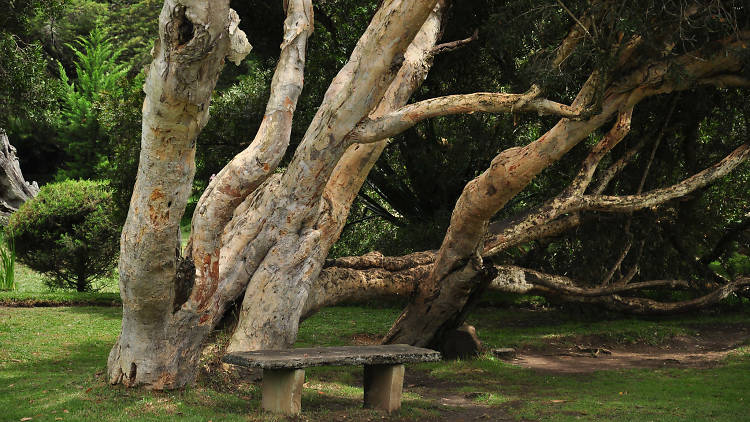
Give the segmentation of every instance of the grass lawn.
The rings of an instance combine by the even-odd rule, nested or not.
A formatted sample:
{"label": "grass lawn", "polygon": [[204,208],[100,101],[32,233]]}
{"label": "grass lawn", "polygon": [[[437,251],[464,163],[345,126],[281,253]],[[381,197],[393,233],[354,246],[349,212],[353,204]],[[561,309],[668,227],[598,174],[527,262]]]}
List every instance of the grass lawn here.
{"label": "grass lawn", "polygon": [[[635,369],[577,374],[544,373],[512,365],[486,354],[478,360],[409,365],[402,410],[390,416],[361,408],[361,368],[308,368],[303,399],[303,420],[517,420],[728,421],[750,420],[750,346],[739,349],[712,369]],[[185,391],[161,393],[107,386],[104,376],[107,355],[120,329],[120,307],[50,307],[46,308],[0,308],[0,420],[64,421],[235,421],[284,419],[259,411],[260,388],[207,365],[196,386]],[[594,323],[551,311],[538,311],[545,317],[525,327],[516,312],[497,308],[480,308],[470,319],[489,346],[538,347],[550,338],[564,339],[577,335],[602,335],[621,343],[640,342],[656,344],[674,335],[689,335],[702,324],[732,323],[750,325],[748,312],[717,316],[651,320],[629,318]],[[298,346],[351,344],[383,334],[400,311],[395,308],[370,308],[351,306],[325,309],[301,324]],[[219,335],[219,343],[227,338]],[[206,360],[216,359],[208,354]]]}
{"label": "grass lawn", "polygon": [[15,262],[15,269],[16,291],[0,291],[0,306],[51,306],[74,305],[110,306],[121,304],[116,272],[110,279],[94,281],[95,292],[78,293],[70,290],[51,290],[45,285],[43,277],[38,273],[19,262]]}

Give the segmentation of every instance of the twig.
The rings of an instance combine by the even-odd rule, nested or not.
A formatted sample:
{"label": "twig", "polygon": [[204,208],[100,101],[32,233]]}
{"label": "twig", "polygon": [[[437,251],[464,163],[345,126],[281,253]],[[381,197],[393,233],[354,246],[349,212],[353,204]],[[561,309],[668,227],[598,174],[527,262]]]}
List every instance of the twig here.
{"label": "twig", "polygon": [[562,1],[563,0],[556,0],[559,4],[571,17],[585,32],[587,35],[591,37],[591,35],[589,31],[588,30],[578,18],[568,9]]}
{"label": "twig", "polygon": [[476,29],[471,37],[464,39],[441,44],[437,45],[431,49],[431,54],[435,55],[456,50],[478,39],[480,30]]}

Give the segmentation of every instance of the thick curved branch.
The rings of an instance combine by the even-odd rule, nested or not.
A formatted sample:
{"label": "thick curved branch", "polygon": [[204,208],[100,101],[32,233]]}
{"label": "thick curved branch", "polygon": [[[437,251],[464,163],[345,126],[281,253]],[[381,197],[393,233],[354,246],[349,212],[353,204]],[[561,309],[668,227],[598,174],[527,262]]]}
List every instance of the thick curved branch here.
{"label": "thick curved branch", "polygon": [[[619,283],[603,287],[587,288],[579,287],[575,281],[567,277],[549,274],[511,265],[497,265],[497,274],[488,287],[493,290],[514,293],[536,293],[570,302],[596,303],[614,310],[638,314],[662,314],[687,311],[711,305],[750,284],[750,278],[745,277],[726,284],[703,296],[690,300],[678,302],[660,302],[644,298],[619,296],[623,293],[658,287],[689,288],[691,284],[684,280],[653,280],[636,283]],[[420,282],[431,270],[431,251],[399,257],[385,257],[376,252],[359,257],[351,257],[329,262],[330,266],[322,271],[319,279],[312,288],[303,312],[303,319],[321,308],[343,302],[368,300],[384,297],[407,297],[415,292]]]}
{"label": "thick curved branch", "polygon": [[429,118],[457,114],[468,114],[476,112],[498,113],[525,112],[535,112],[541,115],[553,115],[570,118],[577,118],[581,115],[580,111],[570,106],[545,99],[536,98],[540,92],[536,87],[524,94],[480,93],[448,96],[430,99],[408,105],[379,118],[366,120],[358,125],[347,137],[353,142],[360,143],[370,143],[394,136]]}
{"label": "thick curved branch", "polygon": [[[318,226],[326,237],[335,241],[341,233],[351,206],[372,168],[387,144],[387,139],[364,145],[357,144],[349,147],[337,164],[325,188],[323,195],[324,203],[329,207],[321,212]],[[405,105],[413,93],[424,81],[433,63],[432,49],[442,34],[444,12],[449,2],[441,0],[433,12],[423,25],[404,55],[404,63],[376,109],[369,115],[373,117],[381,116]]]}
{"label": "thick curved branch", "polygon": [[323,307],[347,301],[362,301],[384,297],[409,297],[417,286],[420,280],[427,276],[434,261],[434,252],[428,251],[400,257],[386,257],[376,252],[367,254],[360,257],[349,257],[327,262],[327,267],[322,270],[316,282],[312,285],[302,313],[302,318],[305,318]]}
{"label": "thick curved branch", "polygon": [[[400,74],[410,45],[417,39],[427,21],[432,21],[437,0],[414,0],[407,2],[395,1],[385,2],[375,15],[347,62],[331,83],[316,114],[285,172],[273,178],[251,198],[240,205],[224,231],[220,269],[221,285],[249,283],[242,307],[239,322],[227,349],[232,350],[291,346],[296,335],[298,321],[314,281],[318,275],[333,238],[328,230],[337,225],[321,225],[325,214],[335,219],[332,197],[323,197],[348,146],[344,138],[358,122],[373,112]],[[395,87],[397,91],[410,89],[407,85]],[[270,297],[258,293],[264,290],[273,293]]]}
{"label": "thick curved branch", "polygon": [[724,285],[713,291],[703,296],[689,300],[677,302],[661,302],[646,298],[628,297],[623,297],[616,295],[597,297],[566,296],[560,297],[564,300],[575,302],[590,303],[594,303],[602,305],[609,309],[640,315],[648,315],[671,314],[690,311],[708,306],[717,303],[727,297],[731,294],[737,292],[746,286],[750,285],[750,278],[745,277]]}
{"label": "thick curved branch", "polygon": [[[519,219],[514,223],[497,231],[488,237],[484,245],[483,256],[492,256],[515,244],[521,243],[514,240],[522,235],[526,241],[534,239],[527,234],[532,230],[544,231],[536,227],[544,227],[563,215],[585,211],[620,212],[630,212],[662,204],[673,199],[680,197],[705,186],[717,179],[726,175],[743,162],[750,156],[750,144],[743,144],[718,163],[711,167],[677,184],[665,188],[653,190],[642,194],[625,196],[610,196],[594,195],[572,196],[561,196],[550,201]],[[569,216],[565,223],[573,224],[577,221]]]}
{"label": "thick curved branch", "polygon": [[532,215],[530,214],[511,223],[496,223],[491,224],[488,230],[489,234],[482,253],[483,256],[493,256],[512,247],[528,242],[539,239],[558,236],[563,233],[581,224],[583,220],[579,212],[538,224],[534,224],[533,219],[526,219]]}

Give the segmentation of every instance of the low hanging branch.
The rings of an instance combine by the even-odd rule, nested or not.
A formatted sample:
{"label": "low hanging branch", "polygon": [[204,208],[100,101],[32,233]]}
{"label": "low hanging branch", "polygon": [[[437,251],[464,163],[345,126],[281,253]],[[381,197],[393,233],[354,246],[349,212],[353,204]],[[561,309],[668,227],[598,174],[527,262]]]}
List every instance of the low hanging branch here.
{"label": "low hanging branch", "polygon": [[548,274],[525,268],[514,266],[498,266],[498,271],[502,274],[506,284],[513,283],[520,285],[526,284],[531,286],[530,290],[533,289],[548,289],[558,294],[571,295],[585,297],[599,297],[612,295],[631,291],[664,286],[689,288],[689,282],[682,280],[656,280],[634,283],[620,283],[592,288],[587,288],[577,287],[581,284],[565,276]]}
{"label": "low hanging branch", "polygon": [[[646,315],[687,311],[713,304],[750,285],[750,278],[745,277],[726,284],[705,295],[691,300],[669,303],[644,298],[620,296],[624,293],[659,287],[681,288],[688,289],[692,287],[686,280],[651,280],[642,282],[630,283],[631,273],[615,284],[590,288],[580,287],[581,283],[564,276],[554,275],[512,265],[495,265],[497,275],[488,287],[492,290],[513,293],[533,293],[556,298],[566,302],[596,303],[614,310]],[[328,262],[307,301],[303,317],[309,316],[320,308],[347,301],[359,301],[387,297],[407,297],[415,292],[421,279],[429,273],[434,262],[434,250],[400,257],[387,257],[375,252],[358,257],[342,258]]]}
{"label": "low hanging branch", "polygon": [[[717,164],[675,185],[642,194],[619,197],[583,194],[592,179],[596,164],[628,133],[632,109],[621,113],[610,131],[593,149],[575,180],[560,197],[513,223],[493,223],[488,231],[500,234],[490,238],[485,244],[483,256],[490,256],[515,245],[541,238],[555,236],[581,224],[581,211],[627,212],[659,205],[700,188],[725,175],[749,157],[750,147],[745,143]],[[630,283],[637,271],[636,265],[621,279],[612,284],[595,288],[583,288],[571,279],[513,266],[497,266],[498,276],[491,282],[490,289],[521,293],[532,291],[561,298],[567,301],[582,301],[599,303],[612,309],[645,314],[654,313],[677,312],[711,304],[750,284],[741,280],[722,286],[714,292],[694,300],[669,304],[646,299],[618,296],[622,293],[657,287],[690,287],[684,280],[658,280]],[[321,307],[342,301],[397,295],[407,296],[413,294],[419,286],[418,282],[431,272],[436,258],[434,250],[400,257],[386,257],[377,253],[328,261],[305,308],[307,315]],[[368,293],[351,294],[355,286],[367,286]],[[605,208],[602,203],[619,205]],[[588,204],[597,204],[593,209]]]}
{"label": "low hanging branch", "polygon": [[639,315],[648,315],[671,314],[690,311],[715,304],[732,294],[741,292],[746,286],[750,286],[750,278],[745,277],[724,285],[713,291],[703,296],[690,300],[675,302],[661,302],[646,298],[630,297],[624,297],[616,295],[597,297],[569,296],[562,296],[563,300],[573,302],[590,303],[594,303],[602,305],[609,309]]}

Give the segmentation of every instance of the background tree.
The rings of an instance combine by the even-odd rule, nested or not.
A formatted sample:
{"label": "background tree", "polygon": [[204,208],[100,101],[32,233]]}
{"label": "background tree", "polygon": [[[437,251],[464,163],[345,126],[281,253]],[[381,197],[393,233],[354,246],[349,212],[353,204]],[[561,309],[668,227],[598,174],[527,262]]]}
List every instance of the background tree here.
{"label": "background tree", "polygon": [[113,205],[111,192],[103,182],[66,180],[62,182],[46,184],[35,198],[26,202],[11,216],[8,226],[8,232],[13,234],[18,259],[22,262],[45,276],[45,281],[51,288],[74,289],[80,292],[89,291],[97,287],[93,282],[111,277],[117,257],[119,227],[113,218]]}
{"label": "background tree", "polygon": [[68,156],[66,167],[58,171],[57,178],[90,179],[101,177],[109,166],[98,115],[105,96],[112,98],[122,98],[123,88],[119,81],[127,72],[126,64],[117,64],[121,51],[116,49],[101,29],[95,29],[85,38],[80,36],[76,41],[77,46],[67,45],[75,54],[77,59],[74,63],[76,74],[75,82],[71,82],[62,64],[58,65],[65,92],[60,122],[60,140]]}

